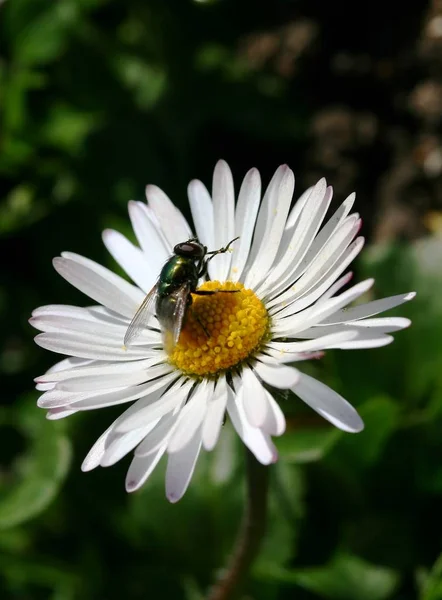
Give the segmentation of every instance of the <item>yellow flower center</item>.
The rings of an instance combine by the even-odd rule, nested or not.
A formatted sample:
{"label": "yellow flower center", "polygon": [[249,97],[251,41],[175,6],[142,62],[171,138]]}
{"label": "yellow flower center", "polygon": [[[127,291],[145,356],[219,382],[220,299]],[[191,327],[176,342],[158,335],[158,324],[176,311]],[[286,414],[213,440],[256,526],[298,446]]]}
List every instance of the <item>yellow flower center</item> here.
{"label": "yellow flower center", "polygon": [[259,347],[269,328],[269,319],[265,307],[251,289],[245,289],[242,283],[210,281],[200,286],[197,291],[216,291],[211,295],[192,295],[193,303],[187,310],[186,319],[178,341],[169,357],[170,361],[184,373],[195,376],[212,375],[231,368],[242,362]]}

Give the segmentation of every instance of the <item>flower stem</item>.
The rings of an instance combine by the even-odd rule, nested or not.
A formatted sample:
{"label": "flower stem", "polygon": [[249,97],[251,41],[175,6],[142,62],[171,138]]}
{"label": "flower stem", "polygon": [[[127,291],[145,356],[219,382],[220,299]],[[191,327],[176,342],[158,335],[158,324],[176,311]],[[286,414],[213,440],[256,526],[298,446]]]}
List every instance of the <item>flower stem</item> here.
{"label": "flower stem", "polygon": [[246,450],[246,503],[239,533],[235,546],[229,560],[228,565],[220,574],[219,578],[208,593],[207,600],[230,600],[238,594],[251,566],[259,551],[266,527],[267,515],[267,504],[269,473],[269,467],[260,464],[249,450]]}

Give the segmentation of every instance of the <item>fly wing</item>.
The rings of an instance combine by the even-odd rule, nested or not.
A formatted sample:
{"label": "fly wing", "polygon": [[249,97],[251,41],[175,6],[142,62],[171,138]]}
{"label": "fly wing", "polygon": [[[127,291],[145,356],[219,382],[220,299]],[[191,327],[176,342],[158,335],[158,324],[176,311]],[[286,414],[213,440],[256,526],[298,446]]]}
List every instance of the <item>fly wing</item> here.
{"label": "fly wing", "polygon": [[146,327],[150,318],[153,314],[158,287],[158,282],[150,291],[145,298],[132,319],[125,334],[124,341],[124,346],[127,347],[132,345]]}
{"label": "fly wing", "polygon": [[164,299],[164,304],[161,309],[161,317],[159,317],[162,331],[164,349],[169,353],[171,352],[178,341],[184,321],[190,289],[190,284],[186,282],[183,284]]}

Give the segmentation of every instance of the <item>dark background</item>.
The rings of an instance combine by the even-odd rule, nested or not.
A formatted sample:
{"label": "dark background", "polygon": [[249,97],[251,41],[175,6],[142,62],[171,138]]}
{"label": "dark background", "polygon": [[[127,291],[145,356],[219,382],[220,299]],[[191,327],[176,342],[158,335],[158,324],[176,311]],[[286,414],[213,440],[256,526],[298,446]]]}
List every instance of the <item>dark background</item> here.
{"label": "dark background", "polygon": [[378,297],[417,289],[418,299],[395,313],[412,317],[414,326],[398,335],[394,345],[374,351],[335,351],[306,369],[345,395],[363,415],[367,430],[355,436],[336,431],[293,398],[279,398],[288,418],[288,431],[278,442],[282,460],[273,468],[269,530],[244,599],[435,600],[442,599],[442,428],[442,183],[441,109],[442,105],[442,2],[397,2],[191,0],[7,0],[0,4],[0,369],[1,377],[0,446],[0,591],[1,599],[99,600],[157,598],[199,600],[230,550],[241,513],[243,485],[242,450],[227,424],[216,452],[201,458],[189,491],[177,506],[166,502],[161,465],[142,491],[128,497],[123,489],[127,459],[113,468],[82,474],[79,468],[85,453],[119,410],[98,411],[50,423],[36,406],[32,380],[58,359],[34,345],[28,319],[33,308],[48,303],[87,304],[87,299],[56,275],[50,260],[64,250],[75,251],[116,269],[101,242],[100,231],[111,226],[131,236],[126,201],[142,198],[146,183],[158,184],[188,216],[186,185],[197,176],[210,186],[213,166],[220,157],[230,162],[237,189],[246,170],[256,165],[266,182],[280,163],[288,163],[296,173],[298,193],[325,175],[339,203],[355,189],[369,247],[356,265],[357,277],[375,276]]}

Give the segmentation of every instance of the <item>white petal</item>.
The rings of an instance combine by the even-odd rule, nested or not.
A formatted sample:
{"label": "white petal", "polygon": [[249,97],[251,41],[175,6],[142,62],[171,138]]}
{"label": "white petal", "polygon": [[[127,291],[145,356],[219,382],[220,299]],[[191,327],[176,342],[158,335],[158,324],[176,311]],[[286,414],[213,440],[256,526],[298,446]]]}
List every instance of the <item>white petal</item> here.
{"label": "white petal", "polygon": [[232,281],[236,281],[240,280],[250,251],[251,243],[257,215],[261,196],[261,182],[259,173],[257,169],[250,169],[244,179],[239,193],[235,216],[235,236],[239,236],[234,245],[231,260],[231,265],[229,277]]}
{"label": "white petal", "polygon": [[35,385],[35,389],[38,391],[42,391],[43,392],[52,390],[55,386],[55,383],[51,383],[53,382],[49,383],[38,383]]}
{"label": "white petal", "polygon": [[135,491],[141,487],[146,481],[155,468],[165,451],[165,446],[163,446],[155,453],[148,456],[139,457],[135,456],[132,461],[126,477],[126,491],[130,493]]}
{"label": "white petal", "polygon": [[88,410],[107,407],[129,402],[145,396],[149,396],[161,389],[166,388],[178,376],[174,371],[158,379],[153,380],[141,385],[127,388],[117,391],[111,391],[107,393],[99,395],[91,396],[87,398],[79,400],[74,400],[72,407],[77,409]]}
{"label": "white petal", "polygon": [[[124,365],[119,364],[115,365],[114,373],[112,372],[111,365],[101,366],[95,368],[91,367],[82,369],[69,371],[63,371],[53,374],[49,373],[47,377],[55,379],[56,386],[51,393],[43,394],[38,401],[40,406],[45,407],[45,401],[57,401],[60,399],[65,399],[60,406],[70,403],[76,398],[77,400],[86,398],[96,395],[105,390],[108,392],[110,388],[106,388],[106,383],[103,387],[95,384],[97,377],[109,378],[109,372],[116,376],[121,375],[121,379],[114,378],[110,383],[113,383],[112,388],[120,389],[124,388],[129,384],[125,383],[127,375],[143,373],[143,382],[151,381],[150,380],[173,371],[172,367],[166,364],[157,364],[147,363],[147,361],[136,361],[137,370],[133,372],[129,370],[121,370],[121,374],[117,368]],[[73,389],[77,380],[84,381],[83,389]],[[69,379],[68,389],[63,389],[63,383]],[[88,383],[88,378],[92,382],[90,386]],[[86,374],[85,378],[80,376]],[[74,374],[80,377],[73,377]]]}
{"label": "white petal", "polygon": [[277,198],[275,193],[275,189],[278,189],[282,180],[286,175],[286,173],[290,170],[287,165],[281,165],[274,174],[266,190],[259,209],[254,233],[252,246],[250,251],[249,260],[249,266],[255,261],[261,246],[270,222],[270,217],[274,206],[277,202]]}
{"label": "white petal", "polygon": [[320,192],[324,187],[320,185],[323,180],[318,183],[311,202],[308,198],[308,205],[302,214],[298,229],[291,229],[292,238],[287,246],[286,252],[279,260],[271,274],[271,278],[265,287],[271,291],[266,293],[271,297],[281,292],[287,284],[299,278],[305,271],[310,272],[311,264],[318,254],[329,241],[332,234],[347,214],[348,204],[341,205],[323,228],[317,233],[330,204],[333,192],[329,186],[321,197]]}
{"label": "white petal", "polygon": [[159,230],[159,225],[156,225],[149,216],[149,209],[144,203],[140,202],[131,201],[128,206],[129,210],[129,214],[135,234],[142,249],[149,263],[151,271],[159,274],[162,267],[171,254],[173,248],[164,239]]}
{"label": "white petal", "polygon": [[245,367],[242,371],[241,377],[242,379],[242,400],[245,414],[250,424],[254,427],[261,427],[264,422],[265,422],[268,410],[268,403],[264,388],[253,372],[250,368]]}
{"label": "white petal", "polygon": [[152,431],[136,449],[134,454],[137,456],[146,456],[153,453],[156,453],[160,447],[166,447],[175,428],[180,412],[175,410],[154,421],[155,427]]}
{"label": "white petal", "polygon": [[61,276],[78,289],[100,304],[126,317],[131,318],[143,300],[144,296],[143,292],[114,273],[90,260],[75,254],[64,252],[62,256],[53,260],[54,267]]}
{"label": "white petal", "polygon": [[241,387],[237,387],[235,395],[229,395],[227,403],[227,409],[233,425],[238,434],[244,443],[262,464],[270,464],[276,462],[278,458],[278,453],[270,437],[259,429],[251,426],[246,418],[239,393],[241,393]]}
{"label": "white petal", "polygon": [[[338,208],[319,232],[316,236],[309,250],[308,254],[314,256],[334,233],[338,227],[344,220],[350,212],[355,200],[355,195],[353,192]],[[357,219],[360,215],[354,214],[351,218]]]}
{"label": "white petal", "polygon": [[[301,298],[307,294],[310,290],[315,288],[319,282],[323,281],[327,274],[333,271],[334,265],[339,265],[341,258],[360,228],[360,220],[351,216],[346,219],[340,226],[332,237],[330,237],[313,259],[303,274],[290,289],[276,299],[268,301],[268,306],[278,303],[285,302],[292,302],[296,298]],[[295,281],[302,272],[295,269],[285,281]],[[279,292],[284,286],[280,285],[273,290],[272,294]],[[301,260],[300,266],[304,264]]]}
{"label": "white petal", "polygon": [[[83,316],[79,317],[71,317],[52,315],[45,315],[43,316],[32,317],[28,320],[32,326],[41,331],[60,334],[59,338],[61,341],[64,335],[75,336],[81,341],[89,341],[95,344],[98,340],[105,345],[114,346],[121,348],[127,328],[127,324],[119,324],[109,323],[94,319],[88,319]],[[149,344],[158,343],[160,338],[156,332],[146,328],[140,335],[139,344]]]}
{"label": "white petal", "polygon": [[295,368],[284,365],[278,365],[273,366],[267,363],[259,362],[255,362],[254,369],[263,380],[268,384],[279,389],[285,389],[290,388],[295,385],[299,378],[299,372]]}
{"label": "white petal", "polygon": [[[225,161],[219,160],[214,169],[212,192],[215,228],[214,229],[214,250],[225,247],[234,237],[234,188],[232,175],[229,167]],[[217,256],[209,263],[209,270],[211,278],[222,281],[227,279],[230,267],[231,259],[231,254],[228,252]]]}
{"label": "white petal", "polygon": [[[37,406],[41,408],[49,409],[65,407],[66,408],[77,408],[72,406],[71,405],[77,400],[82,400],[82,399],[100,395],[100,391],[82,392],[76,392],[76,393],[59,390],[56,387],[43,393],[37,400]],[[109,393],[117,391],[120,392],[128,388],[117,386],[106,391]]]}
{"label": "white petal", "polygon": [[194,434],[189,443],[180,451],[169,455],[166,474],[166,495],[169,501],[173,503],[177,502],[184,494],[190,482],[201,447],[201,427]]}
{"label": "white petal", "polygon": [[117,426],[117,430],[122,432],[130,430],[134,428],[142,427],[153,420],[161,417],[173,410],[187,397],[193,385],[193,381],[188,381],[184,382],[180,379],[158,399],[141,408],[131,415],[121,420]]}
{"label": "white petal", "polygon": [[70,357],[58,362],[48,369],[45,374],[34,378],[36,384],[36,389],[39,391],[47,391],[53,389],[55,386],[56,382],[62,379],[70,377],[77,371],[89,366],[95,362],[87,359],[81,359],[74,357]]}
{"label": "white petal", "polygon": [[359,335],[356,331],[344,331],[335,333],[310,340],[301,342],[278,342],[272,341],[268,343],[265,349],[266,352],[277,359],[283,360],[286,354],[309,352],[338,347],[343,343],[353,340]]}
{"label": "white petal", "polygon": [[62,338],[58,333],[42,333],[33,338],[38,345],[51,351],[63,354],[99,360],[104,360],[127,361],[143,359],[152,355],[152,351],[146,348],[134,346],[127,348],[115,344],[112,346],[102,343],[92,343],[91,338],[83,334],[64,334]]}
{"label": "white petal", "polygon": [[171,201],[165,193],[161,189],[154,185],[148,185],[146,188],[146,195],[149,206],[153,211],[168,242],[172,248],[177,244],[191,238],[192,234],[191,230],[186,220],[180,211]]}
{"label": "white petal", "polygon": [[323,358],[324,354],[324,351],[301,352],[286,354],[272,350],[269,348],[265,349],[266,354],[262,353],[259,356],[259,361],[273,365],[277,362],[277,363],[298,362],[309,360],[314,360]]}
{"label": "white petal", "polygon": [[112,388],[104,393],[100,393],[100,390],[74,393],[56,389],[45,393],[40,397],[37,404],[43,408],[53,408],[62,406],[66,406],[76,403],[69,408],[82,409],[113,405],[130,401],[141,397],[165,386],[178,375],[174,372],[170,372],[171,366],[168,372],[166,368],[159,369],[151,368],[146,374],[147,383],[137,386]]}
{"label": "white petal", "polygon": [[[153,271],[150,267],[145,255],[140,249],[136,247],[124,236],[120,233],[110,229],[103,231],[103,241],[107,249],[116,261],[124,270],[139,288],[140,288],[147,294],[154,285],[158,277],[158,272]],[[151,250],[155,253],[155,247]]]}
{"label": "white petal", "polygon": [[201,181],[197,180],[192,180],[188,187],[188,196],[193,220],[198,238],[205,246],[211,249],[214,241],[214,220],[212,199],[207,189]]}
{"label": "white petal", "polygon": [[115,437],[107,447],[100,461],[100,465],[103,467],[108,467],[114,465],[137,446],[141,442],[154,426],[154,422],[150,426],[128,432],[119,436]]}
{"label": "white petal", "polygon": [[361,220],[356,213],[346,218],[347,206],[343,204],[320,231],[314,240],[306,254],[292,275],[293,279],[296,279],[302,275],[305,276],[312,271],[316,272],[314,277],[319,278],[320,274],[320,264],[331,263],[331,254],[341,247],[345,249],[361,227]]}
{"label": "white petal", "polygon": [[332,298],[326,302],[315,305],[309,309],[287,318],[287,323],[284,324],[286,328],[289,327],[292,333],[301,330],[300,327],[309,327],[320,323],[336,310],[346,306],[368,291],[374,283],[374,279],[368,279],[353,286],[339,295]]}
{"label": "white petal", "polygon": [[333,284],[319,299],[316,304],[318,305],[323,303],[335,295],[339,290],[350,282],[353,276],[353,272],[350,271]]}
{"label": "white petal", "polygon": [[[150,401],[161,396],[161,390],[146,398],[140,400],[128,408],[100,437],[89,452],[82,465],[82,470],[87,471],[99,466],[107,450],[115,443],[114,450],[118,449],[118,441],[123,439],[124,445],[124,436],[131,433],[131,431],[122,434],[117,431],[118,424],[128,416],[136,413],[140,408],[144,406]],[[159,421],[154,421],[142,429],[133,428],[138,432],[143,431],[144,436],[148,434],[149,430],[154,428]],[[132,439],[129,435],[126,440]],[[145,465],[146,461],[142,463]]]}
{"label": "white petal", "polygon": [[123,331],[125,321],[121,320],[117,323],[108,323],[101,321],[94,316],[88,308],[63,305],[59,306],[55,305],[50,307],[46,306],[33,311],[33,315],[29,320],[30,324],[37,329],[44,332],[49,331],[70,330],[77,331],[77,321],[84,331],[88,331],[96,325],[99,329],[97,329],[97,334],[115,337],[115,332],[120,330]]}
{"label": "white petal", "polygon": [[291,390],[312,408],[338,428],[348,432],[360,432],[364,426],[360,417],[356,411],[343,397],[321,382],[305,374],[301,374],[300,380]]}
{"label": "white petal", "polygon": [[[281,169],[281,176],[277,184],[273,185],[271,193],[269,193],[269,202],[264,208],[267,212],[266,226],[264,236],[260,239],[260,243],[250,268],[245,279],[245,285],[249,288],[254,288],[265,278],[277,254],[284,229],[294,190],[294,176],[292,171],[287,167]],[[261,213],[259,212],[257,226]]]}
{"label": "white petal", "polygon": [[379,334],[383,334],[401,330],[410,326],[411,322],[409,319],[398,317],[391,317],[389,318],[367,319],[359,321],[351,321],[346,323],[331,325],[324,325],[320,323],[310,328],[296,334],[296,338],[305,338],[310,339],[319,337],[327,334],[327,335],[341,331],[351,330],[356,331],[367,337],[374,337]]}
{"label": "white petal", "polygon": [[52,304],[37,308],[32,313],[32,318],[53,317],[61,317],[84,320],[92,322],[107,323],[107,324],[120,326],[123,325],[127,326],[130,320],[102,306],[97,306],[82,307],[70,305],[62,305]]}
{"label": "white petal", "polygon": [[338,311],[327,318],[323,322],[323,324],[328,324],[341,323],[361,319],[375,315],[393,308],[413,299],[417,293],[411,291],[410,293],[398,295],[377,300],[364,304]]}
{"label": "white petal", "polygon": [[[170,244],[165,233],[162,229],[161,225],[154,211],[151,207],[146,204],[143,205],[150,220],[153,224],[156,229],[159,236],[160,236],[167,251],[168,259],[172,253],[173,255],[173,245]],[[181,216],[181,212],[177,209],[176,209]]]}
{"label": "white petal", "polygon": [[[114,430],[112,434],[116,436],[126,433],[128,431],[134,430],[146,427],[151,427],[156,429],[161,422],[161,416],[150,420],[138,420],[137,417],[142,409],[151,405],[162,398],[165,392],[163,388],[158,388],[139,399],[132,404],[118,417],[114,423]],[[128,418],[134,416],[135,416],[131,428],[120,430],[120,424],[123,424]]]}
{"label": "white petal", "polygon": [[208,451],[212,451],[217,442],[221,429],[226,407],[228,394],[231,389],[227,384],[225,377],[220,377],[217,383],[212,399],[209,400],[202,430],[202,441],[204,448]]}
{"label": "white petal", "polygon": [[141,370],[136,372],[103,374],[92,376],[68,378],[60,382],[56,386],[58,390],[77,393],[77,392],[102,391],[112,388],[127,386],[131,386],[143,383],[148,379],[147,374],[145,370]]}
{"label": "white petal", "polygon": [[63,407],[58,407],[60,408],[55,408],[47,411],[46,416],[47,420],[57,420],[65,418],[79,411],[72,409],[66,409]]}
{"label": "white petal", "polygon": [[295,203],[288,216],[286,224],[286,229],[292,229],[296,224],[307,201],[315,186],[311,186],[302,193]]}
{"label": "white petal", "polygon": [[393,342],[394,338],[389,335],[379,335],[375,337],[363,337],[361,336],[355,339],[341,344],[337,346],[337,348],[344,349],[365,349],[382,347],[387,345]]}
{"label": "white petal", "polygon": [[154,364],[164,361],[160,358],[157,360],[151,358],[144,360],[134,361],[119,363],[110,363],[95,361],[90,361],[82,367],[75,368],[53,372],[49,372],[35,379],[35,381],[42,382],[49,382],[54,383],[63,381],[67,379],[95,377],[96,375],[121,374],[144,372]]}
{"label": "white petal", "polygon": [[[90,365],[92,361],[88,359],[83,359],[75,357],[68,357],[56,363],[52,366],[46,371],[45,376],[49,376],[50,375],[55,376],[56,373],[70,370],[87,365]],[[44,381],[43,376],[35,378],[35,381]],[[53,379],[47,379],[51,381]]]}
{"label": "white petal", "polygon": [[349,322],[348,324],[354,327],[364,329],[364,328],[375,329],[384,333],[389,333],[395,331],[401,330],[410,326],[411,324],[411,320],[403,317],[383,317],[381,318],[369,318],[362,320]]}
{"label": "white petal", "polygon": [[[273,273],[273,269],[275,268],[283,262],[290,245],[294,242],[294,232],[303,209],[310,195],[314,188],[314,186],[312,186],[302,194],[298,200],[295,203],[289,214],[282,237],[278,252],[270,272]],[[267,287],[264,282],[256,289],[260,290]]]}
{"label": "white petal", "polygon": [[81,470],[85,472],[89,471],[99,466],[101,459],[104,454],[106,447],[106,443],[109,436],[113,429],[114,425],[113,423],[98,439],[93,446],[85,458],[81,466]]}
{"label": "white petal", "polygon": [[[361,220],[355,215],[351,215],[340,225],[332,236],[324,243],[311,261],[304,273],[296,283],[298,294],[301,290],[305,292],[309,290],[313,286],[314,282],[318,281],[329,272],[359,231],[361,224]],[[305,268],[302,260],[299,266],[293,277],[297,278]],[[311,247],[304,260],[309,259],[309,253],[312,249]],[[312,255],[315,249],[313,249]]]}
{"label": "white petal", "polygon": [[321,179],[314,187],[306,202],[299,219],[292,231],[292,238],[287,247],[286,253],[272,269],[262,286],[260,290],[263,295],[269,293],[273,296],[278,288],[290,275],[296,268],[307,252],[321,224],[330,203],[332,195],[332,189],[326,187],[325,179]]}
{"label": "white petal", "polygon": [[182,409],[178,418],[178,422],[167,448],[168,454],[181,451],[190,441],[197,429],[201,427],[205,417],[208,402],[213,393],[214,384],[212,381],[202,380],[198,385],[192,397],[187,401],[186,406]]}
{"label": "white petal", "polygon": [[[331,271],[310,290],[299,298],[297,298],[285,307],[281,309],[273,309],[269,311],[272,316],[276,313],[279,318],[290,316],[301,316],[296,314],[313,304],[332,284],[337,277],[346,269],[348,265],[362,249],[364,241],[363,238],[358,238],[347,250],[344,254],[342,261],[339,265],[334,267]],[[318,305],[314,306],[308,314],[313,314],[313,311],[318,312],[324,308],[318,302]],[[336,299],[332,298],[327,304],[327,306]],[[366,280],[371,282],[374,280]]]}
{"label": "white petal", "polygon": [[286,427],[286,423],[284,415],[278,403],[274,399],[272,395],[266,390],[265,391],[267,397],[268,405],[269,409],[267,413],[266,418],[261,428],[264,432],[270,435],[278,436],[283,434]]}

